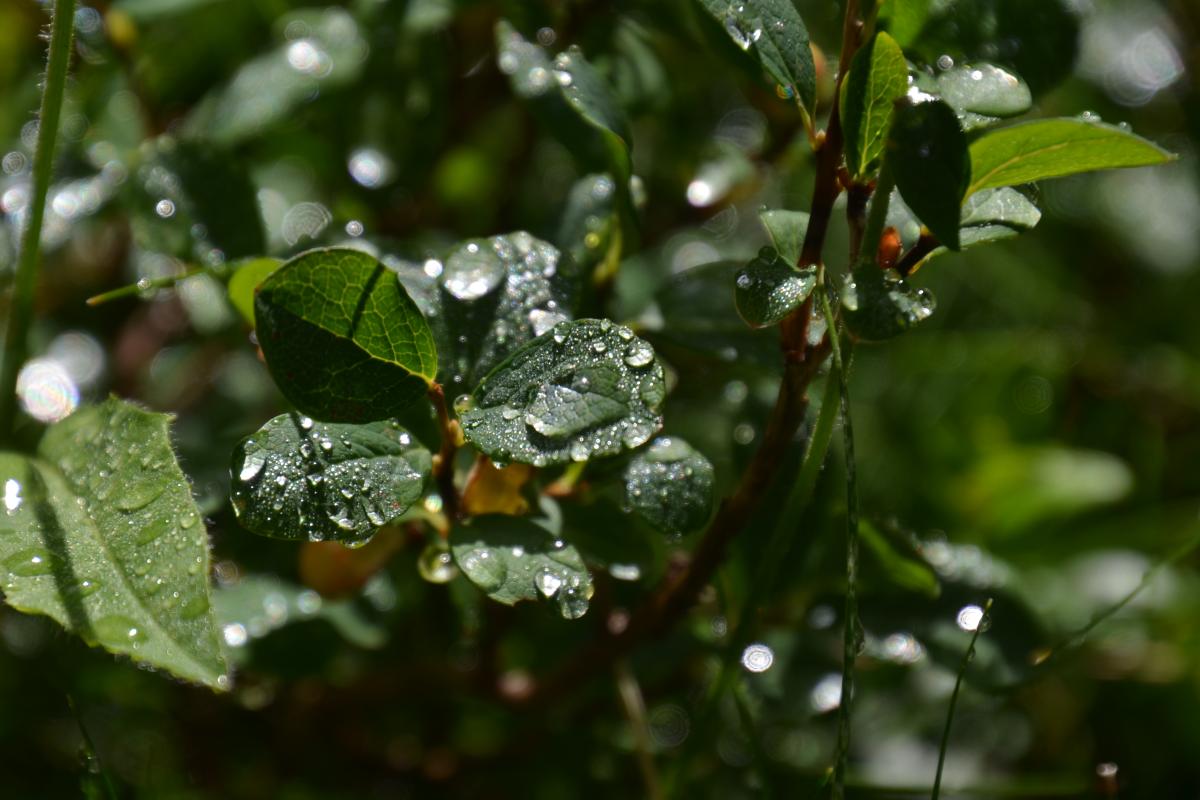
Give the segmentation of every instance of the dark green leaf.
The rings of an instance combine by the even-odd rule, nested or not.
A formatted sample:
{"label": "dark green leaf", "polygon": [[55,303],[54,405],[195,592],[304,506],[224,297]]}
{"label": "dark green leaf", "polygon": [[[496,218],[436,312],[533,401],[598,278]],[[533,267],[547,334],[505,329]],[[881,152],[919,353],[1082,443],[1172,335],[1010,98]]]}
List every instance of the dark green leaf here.
{"label": "dark green leaf", "polygon": [[935,308],[935,299],[926,289],[914,289],[893,270],[882,270],[873,264],[867,264],[854,271],[845,281],[841,297],[846,324],[857,339],[872,341],[884,340],[904,332],[931,315]]}
{"label": "dark green leaf", "polygon": [[999,66],[981,62],[974,64],[963,64],[939,73],[935,79],[936,93],[958,113],[961,124],[966,131],[987,125],[999,119],[1017,116],[1029,110],[1032,104],[1032,96],[1028,86],[1015,74]]}
{"label": "dark green leaf", "polygon": [[48,615],[89,643],[190,680],[223,689],[229,686],[209,599],[209,557],[207,532],[170,446],[167,415],[150,413],[112,398],[101,405],[83,408],[47,429],[35,459],[11,453],[0,454],[0,485],[3,489],[4,512],[0,517],[0,552],[7,603],[22,611]]}
{"label": "dark green leaf", "polygon": [[1175,157],[1151,142],[1118,127],[1084,120],[1064,118],[1032,121],[988,132],[977,139],[970,145],[971,179],[968,194],[988,188],[1016,185],[1091,171],[1162,164]]}
{"label": "dark green leaf", "polygon": [[529,518],[500,515],[483,515],[456,526],[451,532],[450,543],[455,562],[469,580],[494,600],[509,605],[522,601],[554,598],[564,618],[576,619],[584,615],[594,590],[590,576],[577,550]]}
{"label": "dark green leaf", "polygon": [[645,450],[638,453],[630,462],[624,472],[625,504],[661,531],[670,534],[680,534],[697,530],[707,522],[712,512],[714,477],[713,467],[706,457],[679,437],[659,437]]}
{"label": "dark green leaf", "polygon": [[698,0],[707,12],[724,27],[732,41],[742,50],[752,54],[772,81],[789,97],[794,97],[802,108],[811,113],[815,102],[815,68],[807,29],[791,0],[739,0],[733,3],[726,0]]}
{"label": "dark green leaf", "polygon": [[959,249],[959,222],[961,205],[971,178],[971,163],[966,140],[953,110],[942,101],[898,104],[888,143],[888,161],[894,173],[897,187],[909,207],[943,244],[954,250]]}
{"label": "dark green leaf", "polygon": [[231,266],[235,271],[226,286],[230,301],[236,309],[249,324],[255,325],[254,307],[256,291],[261,283],[283,263],[280,259],[266,257],[247,260]]}
{"label": "dark green leaf", "polygon": [[436,375],[437,357],[430,328],[396,276],[370,255],[357,250],[333,248],[308,251],[285,263],[261,284],[254,306],[259,342],[270,371],[285,396],[301,411],[326,421],[362,422],[392,417],[422,394]]}
{"label": "dark green leaf", "polygon": [[766,247],[745,267],[738,272],[735,281],[735,300],[739,314],[752,327],[764,327],[776,324],[784,319],[807,299],[816,283],[816,266],[810,266],[799,270],[779,255],[774,249]]}
{"label": "dark green leaf", "polygon": [[613,577],[619,580],[651,580],[661,572],[665,555],[664,538],[639,519],[631,516],[612,502],[603,499],[587,504],[566,501],[561,505],[562,521],[562,538],[574,545],[588,564],[606,568]]}
{"label": "dark green leaf", "polygon": [[607,253],[610,240],[616,230],[615,199],[616,195],[614,182],[610,176],[604,173],[587,175],[577,181],[570,190],[555,240],[560,248],[570,256],[573,263],[585,274],[602,261]]}
{"label": "dark green leaf", "polygon": [[785,260],[792,264],[798,264],[808,226],[809,216],[807,212],[773,209],[760,212],[759,217],[774,247]]}
{"label": "dark green leaf", "polygon": [[940,593],[940,585],[936,574],[929,564],[912,554],[901,552],[887,537],[868,521],[862,521],[860,531],[864,549],[878,565],[891,583],[901,588],[936,598]]}
{"label": "dark green leaf", "polygon": [[455,402],[467,440],[494,460],[502,462],[516,461],[541,466],[615,454],[641,445],[657,432],[663,423],[658,410],[665,396],[664,373],[651,346],[624,327],[605,320],[588,319],[561,323],[511,356],[484,379],[474,393]]}
{"label": "dark green leaf", "polygon": [[242,525],[250,531],[272,537],[302,541],[336,540],[348,544],[364,544],[378,528],[396,519],[421,497],[430,466],[430,453],[415,443],[409,433],[394,422],[376,422],[360,425],[322,423],[294,413],[277,416],[237,446],[231,470],[233,506]]}
{"label": "dark green leaf", "polygon": [[902,46],[907,47],[918,38],[929,16],[933,0],[887,0],[880,4],[878,14],[879,22],[889,34]]}
{"label": "dark green leaf", "polygon": [[843,82],[840,100],[840,116],[844,133],[847,167],[854,177],[863,177],[876,168],[883,154],[895,102],[906,94],[908,87],[908,65],[900,48],[887,33],[880,32],[855,54],[850,70]]}
{"label": "dark green leaf", "polygon": [[433,319],[438,330],[444,383],[453,387],[472,386],[511,353],[570,317],[577,283],[573,261],[562,259],[556,247],[523,232],[461,242],[447,257],[438,280],[438,315]]}

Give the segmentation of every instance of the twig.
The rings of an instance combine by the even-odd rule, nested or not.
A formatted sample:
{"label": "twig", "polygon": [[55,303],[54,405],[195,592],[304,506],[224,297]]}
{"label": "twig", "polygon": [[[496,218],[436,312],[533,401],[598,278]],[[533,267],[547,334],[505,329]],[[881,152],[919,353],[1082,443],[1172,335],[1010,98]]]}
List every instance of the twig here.
{"label": "twig", "polygon": [[646,717],[646,709],[642,692],[635,675],[625,660],[621,659],[616,662],[614,669],[619,698],[632,731],[638,764],[645,787],[645,796],[651,800],[661,800],[662,794],[653,755],[652,744]]}
{"label": "twig", "polygon": [[428,394],[437,413],[441,435],[441,444],[438,454],[434,457],[433,473],[446,517],[452,522],[459,517],[459,496],[454,481],[454,460],[461,442],[461,429],[458,422],[450,417],[443,388],[440,384],[434,382],[429,389]]}
{"label": "twig", "polygon": [[187,279],[210,273],[210,269],[206,267],[196,267],[178,274],[151,279],[144,278],[136,283],[117,288],[88,298],[86,302],[88,306],[97,306],[111,301],[152,291],[162,288],[170,288]]}
{"label": "twig", "polygon": [[41,231],[52,170],[58,130],[72,45],[75,0],[55,0],[51,26],[48,64],[41,103],[33,168],[32,191],[28,207],[16,272],[3,356],[0,360],[0,445],[7,444],[13,432],[16,412],[16,385],[19,371],[28,355],[28,336],[33,310]]}
{"label": "twig", "polygon": [[980,634],[988,627],[990,610],[994,601],[990,598],[985,602],[982,615],[975,627],[970,640],[968,648],[959,667],[951,697],[939,749],[939,754],[934,782],[931,796],[931,800],[938,800],[951,728],[956,706],[957,700],[966,671],[974,655],[976,643]]}

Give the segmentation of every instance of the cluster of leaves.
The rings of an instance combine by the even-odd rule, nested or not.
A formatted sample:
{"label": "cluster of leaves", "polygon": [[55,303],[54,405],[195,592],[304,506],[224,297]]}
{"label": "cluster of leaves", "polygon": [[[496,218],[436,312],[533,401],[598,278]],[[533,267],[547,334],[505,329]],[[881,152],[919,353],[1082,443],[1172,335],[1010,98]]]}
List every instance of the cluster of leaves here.
{"label": "cluster of leaves", "polygon": [[[584,616],[601,580],[652,582],[666,573],[666,552],[711,523],[719,490],[739,483],[720,468],[745,463],[708,450],[701,409],[681,437],[663,416],[681,374],[741,358],[777,381],[780,348],[760,328],[800,329],[807,352],[824,358],[830,343],[875,342],[899,336],[935,313],[932,293],[911,283],[911,275],[936,256],[1010,238],[1040,221],[1034,183],[1090,171],[1160,164],[1172,156],[1128,130],[1086,118],[1047,118],[1035,115],[1035,98],[1065,76],[1073,53],[1074,21],[1058,2],[898,2],[871,5],[863,40],[823,98],[824,62],[792,0],[698,0],[685,6],[690,26],[764,86],[780,115],[793,115],[834,169],[829,192],[809,209],[768,208],[759,217],[769,243],[754,258],[699,264],[661,282],[649,313],[628,300],[638,276],[639,243],[654,214],[635,168],[634,130],[625,112],[635,94],[612,65],[598,69],[575,44],[555,55],[521,14],[494,23],[494,72],[579,168],[561,209],[544,210],[547,240],[521,230],[419,248],[421,257],[402,257],[356,234],[334,246],[305,249],[304,235],[274,241],[260,222],[254,187],[228,154],[323,92],[353,84],[370,65],[360,29],[341,8],[293,11],[277,24],[292,32],[279,48],[241,65],[167,133],[138,144],[126,203],[156,213],[136,215],[130,230],[140,249],[195,262],[185,280],[223,289],[289,410],[269,419],[234,448],[228,500],[241,530],[295,542],[332,542],[367,553],[392,537],[410,536],[425,546],[416,566],[429,582],[472,586],[498,603],[542,602],[569,620]],[[0,452],[0,550],[5,598],[17,610],[48,615],[87,642],[217,690],[229,688],[230,625],[242,608],[286,595],[284,618],[309,615],[303,591],[265,577],[213,592],[205,523],[167,437],[169,417],[112,398],[49,425],[34,449]],[[939,591],[926,557],[866,524],[863,543],[892,580],[927,595]],[[833,199],[844,190],[851,208],[851,254],[838,280],[834,254],[821,248]],[[787,529],[806,509],[787,486],[754,499],[769,507],[765,527]],[[347,639],[371,645],[377,632],[331,603],[324,612]],[[451,4],[411,3],[410,30],[447,25]],[[810,441],[828,440],[838,386],[829,383]],[[165,273],[113,294],[146,294],[181,280]],[[153,19],[155,3],[127,2],[117,9],[139,21]],[[102,170],[90,181],[93,195],[111,200],[118,192]],[[798,464],[783,464],[781,484],[793,481]],[[814,127],[827,109],[830,122],[819,136]]]}

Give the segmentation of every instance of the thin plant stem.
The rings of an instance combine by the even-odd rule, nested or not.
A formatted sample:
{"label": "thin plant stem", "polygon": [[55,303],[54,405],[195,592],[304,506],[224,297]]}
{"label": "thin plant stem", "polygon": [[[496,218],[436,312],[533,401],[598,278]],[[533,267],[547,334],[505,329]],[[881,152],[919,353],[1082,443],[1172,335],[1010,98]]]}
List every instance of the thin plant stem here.
{"label": "thin plant stem", "polygon": [[639,769],[645,788],[645,796],[651,800],[659,800],[663,797],[653,756],[653,747],[646,716],[646,711],[643,694],[635,675],[625,659],[620,659],[614,665],[617,689],[623,709],[631,727]]}
{"label": "thin plant stem", "polygon": [[434,477],[442,500],[444,513],[449,520],[453,521],[457,519],[460,511],[459,494],[454,482],[454,463],[458,450],[462,443],[462,434],[460,424],[450,416],[443,387],[437,383],[433,383],[429,389],[428,394],[437,414],[441,436],[441,446],[434,463]]}
{"label": "thin plant stem", "polygon": [[48,63],[42,96],[33,166],[32,190],[21,241],[2,359],[0,359],[0,444],[6,444],[11,438],[16,415],[16,384],[20,368],[28,356],[28,335],[33,313],[41,232],[47,196],[51,179],[55,148],[72,46],[75,0],[55,0],[51,26]]}
{"label": "thin plant stem", "polygon": [[938,800],[952,723],[961,686],[967,669],[974,656],[976,643],[980,635],[989,626],[989,616],[993,601],[990,597],[985,603],[982,616],[976,625],[958,671],[954,687],[951,695],[946,719],[939,748],[939,753],[935,777],[930,800]]}
{"label": "thin plant stem", "polygon": [[151,279],[144,279],[136,283],[117,288],[88,298],[86,302],[88,306],[96,306],[127,297],[141,294],[163,288],[170,288],[187,279],[201,275],[208,274],[212,271],[206,267],[196,267],[178,274]]}
{"label": "thin plant stem", "polygon": [[117,793],[110,776],[104,768],[100,761],[93,741],[85,725],[81,714],[72,695],[66,694],[67,703],[76,721],[81,736],[83,757],[86,761],[89,776],[97,776],[99,785],[103,790],[103,796],[108,800],[117,800]]}
{"label": "thin plant stem", "polygon": [[885,229],[891,194],[895,186],[895,178],[889,162],[891,160],[885,157],[882,164],[864,230],[858,262],[875,263],[883,233]]}
{"label": "thin plant stem", "polygon": [[743,732],[749,744],[754,765],[759,774],[761,785],[759,797],[764,798],[773,797],[767,765],[768,759],[759,734],[749,702],[745,685],[739,682],[734,688],[733,696]]}

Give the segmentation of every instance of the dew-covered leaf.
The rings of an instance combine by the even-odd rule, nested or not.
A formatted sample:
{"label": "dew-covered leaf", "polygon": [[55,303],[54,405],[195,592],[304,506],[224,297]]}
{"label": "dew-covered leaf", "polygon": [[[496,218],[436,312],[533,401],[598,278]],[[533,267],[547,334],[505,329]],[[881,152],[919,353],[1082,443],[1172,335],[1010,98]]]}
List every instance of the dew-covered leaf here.
{"label": "dew-covered leaf", "polygon": [[240,142],[283,120],[298,107],[333,89],[352,83],[360,74],[369,50],[367,42],[351,14],[341,8],[331,7],[324,9],[306,9],[289,15],[279,23],[280,30],[304,29],[307,35],[284,42],[273,50],[246,63],[239,68],[227,85],[213,90],[192,111],[182,127],[185,133],[223,143]]}
{"label": "dew-covered leaf", "polygon": [[396,519],[420,498],[431,466],[429,453],[395,422],[385,421],[357,425],[318,422],[294,412],[275,417],[236,447],[231,470],[233,507],[243,528],[270,537],[303,541],[335,540],[350,544],[361,544],[371,537],[377,528]]}
{"label": "dew-covered leaf", "polygon": [[727,34],[737,47],[753,56],[774,85],[782,88],[781,94],[796,99],[802,108],[810,112],[814,106],[816,90],[816,72],[807,29],[791,0],[698,0],[708,14],[724,27]]}
{"label": "dew-covered leaf", "polygon": [[437,313],[433,322],[439,335],[442,381],[450,387],[472,386],[511,353],[570,317],[577,283],[572,262],[562,258],[557,248],[522,231],[483,239],[474,239],[458,244],[445,260],[438,280]]}
{"label": "dew-covered leaf", "polygon": [[798,264],[808,226],[809,216],[807,212],[773,209],[761,211],[759,217],[774,247],[782,258],[792,264]]}
{"label": "dew-covered leaf", "polygon": [[600,133],[604,142],[613,170],[626,185],[632,173],[630,157],[631,141],[626,118],[603,79],[577,46],[572,45],[569,49],[561,53],[554,60],[554,78],[569,106],[577,112],[581,118]]}
{"label": "dew-covered leaf", "polygon": [[660,530],[669,534],[680,534],[697,530],[707,522],[712,512],[714,493],[714,473],[712,465],[706,457],[679,437],[659,437],[646,449],[635,455],[624,471],[625,505]]}
{"label": "dew-covered leaf", "polygon": [[959,249],[959,229],[960,208],[971,177],[971,163],[966,140],[953,109],[940,100],[915,103],[902,103],[897,106],[888,143],[888,159],[895,176],[897,187],[908,206],[944,245],[954,250]]}
{"label": "dew-covered leaf", "polygon": [[374,649],[386,644],[387,630],[364,616],[353,600],[347,599],[332,601],[322,597],[314,590],[285,581],[273,575],[248,575],[229,585],[217,587],[213,592],[213,604],[226,652],[234,662],[239,664],[248,645],[287,625],[316,620],[325,620],[347,641],[359,647]]}
{"label": "dew-covered leaf", "polygon": [[960,232],[960,243],[963,248],[1011,237],[1036,227],[1041,218],[1041,212],[1027,196],[1009,186],[992,189],[987,189],[970,196],[963,205]]}
{"label": "dew-covered leaf", "polygon": [[1171,161],[1175,156],[1151,142],[1119,127],[1080,119],[1059,118],[1026,122],[985,133],[970,144],[971,176],[968,194],[988,188],[1016,185],[1092,171],[1153,165]]}
{"label": "dew-covered leaf", "polygon": [[430,327],[395,275],[370,255],[355,249],[333,248],[307,251],[284,264],[261,283],[254,305],[258,337],[268,368],[284,396],[304,413],[332,422],[364,422],[392,417],[425,392],[437,371],[437,356]]}
{"label": "dew-covered leaf", "polygon": [[594,590],[591,577],[577,550],[530,518],[501,515],[483,515],[456,526],[450,534],[451,552],[463,575],[493,600],[509,605],[522,601],[554,599],[563,617],[575,620],[585,614]]}
{"label": "dew-covered leaf", "polygon": [[979,63],[958,65],[939,73],[934,81],[937,95],[955,110],[964,129],[969,131],[992,123],[997,120],[1021,115],[1032,107],[1032,96],[1028,85],[1011,71],[989,63]]}
{"label": "dew-covered leaf", "polygon": [[280,259],[265,257],[246,260],[230,266],[234,271],[227,285],[227,290],[230,301],[246,322],[253,326],[255,322],[254,308],[255,294],[259,285],[283,263]]}
{"label": "dew-covered leaf", "polygon": [[893,38],[884,32],[880,32],[855,54],[850,70],[843,82],[840,98],[840,117],[844,132],[847,167],[853,176],[862,177],[877,167],[883,154],[896,100],[904,96],[908,88],[908,66],[900,47]]}
{"label": "dew-covered leaf", "polygon": [[491,372],[472,394],[455,403],[467,440],[499,463],[513,461],[541,466],[612,455],[641,445],[657,432],[663,423],[658,411],[665,396],[664,374],[652,347],[625,327],[604,320],[587,319],[561,324],[521,349]]}
{"label": "dew-covered leaf", "polygon": [[776,324],[784,319],[807,299],[816,284],[816,266],[811,266],[799,270],[772,248],[766,247],[738,273],[735,279],[735,300],[739,314],[752,327],[764,327]]}
{"label": "dew-covered leaf", "polygon": [[585,175],[571,187],[555,239],[558,246],[565,252],[580,271],[586,274],[605,258],[612,235],[617,231],[615,182],[607,173]]}
{"label": "dew-covered leaf", "polygon": [[931,315],[935,309],[935,299],[928,290],[913,288],[893,270],[883,270],[872,264],[866,264],[845,278],[841,298],[846,324],[856,338],[868,341],[884,340],[904,332]]}
{"label": "dew-covered leaf", "polygon": [[86,407],[48,428],[34,458],[8,453],[0,454],[0,486],[3,490],[3,509],[0,513],[0,557],[6,601],[18,610],[48,615],[87,642],[191,681],[222,689],[229,687],[209,597],[209,555],[207,534],[186,479],[176,461],[168,436],[168,415],[149,413],[114,398],[100,405]]}

